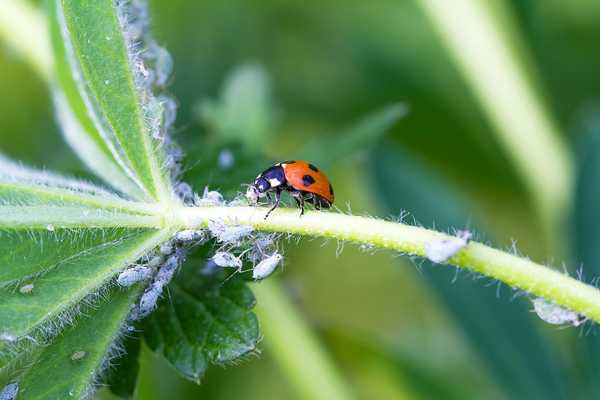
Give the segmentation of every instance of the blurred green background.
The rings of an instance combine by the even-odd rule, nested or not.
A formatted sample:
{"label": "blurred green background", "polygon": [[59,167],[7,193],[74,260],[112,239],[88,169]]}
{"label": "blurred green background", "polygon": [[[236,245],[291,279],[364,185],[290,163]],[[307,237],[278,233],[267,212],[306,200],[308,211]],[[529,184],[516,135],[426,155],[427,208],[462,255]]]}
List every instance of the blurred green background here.
{"label": "blurred green background", "polygon": [[[482,108],[416,1],[215,1],[151,1],[154,35],[174,56],[174,73],[170,90],[178,100],[177,137],[188,154],[186,177],[198,192],[206,185],[233,194],[273,161],[305,156],[326,171],[335,186],[338,207],[345,212],[349,204],[353,213],[399,218],[403,209],[410,213],[406,220],[442,230],[470,227],[480,240],[508,250],[515,240],[520,252],[539,262],[575,267],[584,262],[588,279],[600,273],[600,257],[596,248],[600,162],[600,2],[589,0],[573,2],[546,0],[495,2],[507,8],[515,47],[529,58],[528,73],[577,160],[579,178],[573,190],[572,218],[561,222],[558,248],[546,245],[532,200]],[[526,297],[515,299],[510,288],[449,268],[379,252],[372,254],[349,244],[336,256],[337,243],[306,240],[285,243],[285,271],[276,275],[357,399],[563,399],[599,397],[600,338],[595,327],[559,329],[539,321]],[[60,138],[46,84],[10,48],[0,46],[0,140],[3,153],[24,162],[92,179]],[[182,379],[161,359],[143,348],[138,397],[144,399],[301,398],[272,352],[267,334],[260,345],[262,353],[225,368],[212,367],[200,387]],[[270,85],[269,114],[254,130],[233,127],[231,135],[221,135],[215,115],[227,77],[241,65],[260,64]],[[401,102],[410,111],[390,128],[364,134],[359,145],[347,144],[348,134],[366,117]],[[237,160],[231,171],[219,170],[215,157],[221,149],[231,150]],[[98,398],[111,398],[107,390],[101,390]],[[340,154],[333,152],[338,146],[349,151]]]}

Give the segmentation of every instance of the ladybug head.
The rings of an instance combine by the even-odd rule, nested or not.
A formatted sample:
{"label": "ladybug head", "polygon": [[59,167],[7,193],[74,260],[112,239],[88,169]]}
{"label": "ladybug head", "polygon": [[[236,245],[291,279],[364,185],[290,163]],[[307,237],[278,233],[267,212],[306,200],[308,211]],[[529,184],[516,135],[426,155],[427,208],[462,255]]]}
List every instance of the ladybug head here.
{"label": "ladybug head", "polygon": [[253,185],[257,192],[261,194],[266,192],[267,191],[271,188],[271,185],[268,180],[261,176],[255,180],[255,181]]}
{"label": "ladybug head", "polygon": [[255,180],[254,184],[249,185],[246,193],[246,197],[251,204],[255,204],[258,202],[258,198],[263,196],[266,191],[271,187],[269,183],[266,179],[260,177]]}

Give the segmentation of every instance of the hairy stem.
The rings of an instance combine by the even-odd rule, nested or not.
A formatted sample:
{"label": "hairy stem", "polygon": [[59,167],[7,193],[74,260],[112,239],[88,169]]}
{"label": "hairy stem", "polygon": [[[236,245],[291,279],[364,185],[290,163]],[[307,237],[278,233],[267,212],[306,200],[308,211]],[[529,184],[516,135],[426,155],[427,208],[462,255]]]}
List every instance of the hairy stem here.
{"label": "hairy stem", "polygon": [[[308,236],[314,236],[347,241],[363,244],[377,248],[388,249],[409,255],[426,257],[426,244],[446,239],[452,239],[450,235],[419,227],[371,218],[328,212],[309,211],[300,218],[296,209],[278,209],[265,220],[266,207],[188,207],[178,210],[176,217],[181,228],[193,229],[205,227],[209,220],[218,220],[230,224],[248,224],[261,231],[283,232]],[[498,280],[512,287],[546,299],[600,323],[600,291],[590,285],[527,259],[471,241],[446,262],[450,265],[473,271]]]}
{"label": "hairy stem", "polygon": [[261,321],[261,327],[266,338],[265,345],[271,348],[273,356],[283,368],[300,397],[309,399],[338,400],[352,399],[347,385],[346,385],[317,339],[307,327],[305,322],[299,314],[276,282],[269,280],[251,286],[258,299],[256,311]]}

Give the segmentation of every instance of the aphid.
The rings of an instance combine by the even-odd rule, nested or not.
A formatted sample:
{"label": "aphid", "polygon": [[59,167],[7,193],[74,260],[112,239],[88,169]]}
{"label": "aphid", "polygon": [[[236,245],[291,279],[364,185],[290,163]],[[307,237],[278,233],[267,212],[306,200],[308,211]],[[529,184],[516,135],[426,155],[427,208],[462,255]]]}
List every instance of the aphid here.
{"label": "aphid", "polygon": [[183,230],[178,232],[175,236],[176,241],[185,242],[200,241],[204,239],[205,235],[203,231],[199,230]]}
{"label": "aphid", "polygon": [[435,263],[443,263],[447,261],[455,255],[459,251],[467,245],[472,236],[469,231],[464,230],[457,232],[456,236],[450,238],[438,240],[434,240],[425,244],[425,256],[431,261]]}
{"label": "aphid", "polygon": [[279,263],[283,258],[282,254],[275,253],[268,257],[263,260],[253,268],[253,279],[258,280],[264,279],[273,273]]}
{"label": "aphid", "polygon": [[247,197],[250,202],[255,203],[259,196],[266,195],[271,202],[270,192],[275,194],[275,202],[271,209],[266,213],[265,220],[273,210],[279,206],[282,191],[288,191],[294,198],[301,210],[300,216],[304,214],[304,210],[305,202],[313,203],[316,209],[327,208],[331,207],[334,201],[334,191],[326,175],[319,171],[317,167],[305,161],[295,160],[291,160],[276,164],[259,174],[247,192]]}
{"label": "aphid", "polygon": [[27,284],[19,288],[19,292],[22,294],[29,294],[33,291],[34,287],[34,284]]}
{"label": "aphid", "polygon": [[136,266],[138,267],[129,268],[120,273],[117,279],[118,284],[123,287],[129,287],[136,283],[144,280],[149,278],[152,272],[150,268],[142,266]]}
{"label": "aphid", "polygon": [[159,249],[159,252],[164,255],[169,255],[173,252],[173,248],[172,244],[168,243],[165,243],[161,245]]}
{"label": "aphid", "polygon": [[219,242],[230,244],[237,244],[244,238],[252,233],[254,229],[251,225],[225,225],[222,221],[216,220],[208,220],[208,228],[211,234],[216,237]]}
{"label": "aphid", "polygon": [[236,257],[232,254],[227,252],[219,251],[212,257],[213,262],[218,266],[223,267],[231,267],[241,269],[242,265],[242,262],[240,258]]}
{"label": "aphid", "polygon": [[11,343],[15,342],[17,339],[18,338],[14,335],[7,333],[0,333],[0,342],[4,342]]}
{"label": "aphid", "polygon": [[202,197],[198,201],[198,206],[221,206],[224,202],[222,194],[217,191],[209,191],[207,186],[205,188]]}
{"label": "aphid", "polygon": [[543,298],[536,298],[532,300],[534,306],[534,310],[539,317],[544,321],[550,324],[559,325],[569,324],[577,327],[586,321],[586,318],[573,311],[563,308],[556,304],[548,301]]}
{"label": "aphid", "polygon": [[74,352],[71,356],[71,360],[74,361],[78,361],[84,358],[87,354],[85,351],[80,351],[82,350]]}
{"label": "aphid", "polygon": [[17,383],[10,383],[5,386],[0,393],[0,400],[15,400],[19,391],[19,387]]}

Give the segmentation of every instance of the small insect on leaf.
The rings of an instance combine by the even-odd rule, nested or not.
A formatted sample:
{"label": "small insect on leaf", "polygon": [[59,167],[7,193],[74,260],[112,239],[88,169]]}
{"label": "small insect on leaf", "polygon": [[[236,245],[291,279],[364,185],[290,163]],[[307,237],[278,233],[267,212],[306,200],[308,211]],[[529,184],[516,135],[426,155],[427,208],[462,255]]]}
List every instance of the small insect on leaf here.
{"label": "small insect on leaf", "polygon": [[261,280],[267,277],[272,274],[280,262],[284,258],[280,253],[275,253],[268,257],[263,260],[253,268],[253,278],[256,280]]}
{"label": "small insect on leaf", "polygon": [[17,383],[11,383],[7,385],[6,385],[0,393],[0,400],[12,400],[16,399],[19,391],[19,387]]}

